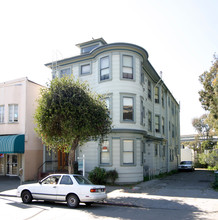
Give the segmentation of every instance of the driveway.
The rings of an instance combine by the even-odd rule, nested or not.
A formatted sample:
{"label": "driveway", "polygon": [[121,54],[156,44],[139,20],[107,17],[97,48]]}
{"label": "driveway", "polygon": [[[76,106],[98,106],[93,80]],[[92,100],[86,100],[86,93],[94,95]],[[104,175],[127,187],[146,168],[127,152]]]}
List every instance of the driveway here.
{"label": "driveway", "polygon": [[214,180],[214,173],[210,171],[199,169],[193,172],[182,172],[166,177],[162,179],[157,179],[150,181],[141,183],[132,188],[128,187],[123,187],[109,188],[110,192],[109,193],[107,202],[111,203],[124,204],[127,206],[133,206],[142,208],[146,208],[148,210],[155,210],[156,213],[162,210],[168,211],[166,216],[162,216],[162,219],[173,219],[173,215],[177,219],[178,219],[176,215],[180,215],[180,219],[218,219],[218,192],[213,190],[211,186]]}

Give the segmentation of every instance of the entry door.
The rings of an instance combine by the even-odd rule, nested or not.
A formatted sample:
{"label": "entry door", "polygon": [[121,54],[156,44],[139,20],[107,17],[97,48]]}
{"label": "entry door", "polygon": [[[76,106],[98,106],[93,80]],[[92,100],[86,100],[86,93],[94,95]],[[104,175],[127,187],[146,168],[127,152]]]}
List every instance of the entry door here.
{"label": "entry door", "polygon": [[7,154],[7,175],[18,175],[18,159],[16,154]]}

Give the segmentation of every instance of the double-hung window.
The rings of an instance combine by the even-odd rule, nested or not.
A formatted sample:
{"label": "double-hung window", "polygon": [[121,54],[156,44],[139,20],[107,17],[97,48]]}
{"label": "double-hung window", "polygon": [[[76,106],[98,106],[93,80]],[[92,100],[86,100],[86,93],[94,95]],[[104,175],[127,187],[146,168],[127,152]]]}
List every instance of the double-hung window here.
{"label": "double-hung window", "polygon": [[160,116],[159,115],[155,115],[155,132],[158,133],[160,132]]}
{"label": "double-hung window", "polygon": [[91,66],[89,62],[88,64],[84,64],[80,66],[80,74],[83,75],[87,75],[91,73]]}
{"label": "double-hung window", "polygon": [[112,97],[110,96],[108,97],[106,97],[105,100],[106,106],[108,110],[108,115],[109,113],[110,118],[112,118]]}
{"label": "double-hung window", "polygon": [[110,141],[108,140],[106,140],[102,142],[100,146],[100,164],[103,165],[110,165],[111,163],[111,158]]}
{"label": "double-hung window", "polygon": [[156,143],[155,146],[154,150],[155,152],[154,151],[155,156],[158,156],[158,145]]}
{"label": "double-hung window", "polygon": [[164,136],[165,132],[165,120],[163,116],[162,118],[162,133]]}
{"label": "double-hung window", "polygon": [[16,104],[10,104],[9,107],[9,123],[18,122],[18,105]]}
{"label": "double-hung window", "polygon": [[122,78],[125,79],[133,79],[133,57],[134,56],[124,55],[122,57]]}
{"label": "double-hung window", "polygon": [[60,72],[60,78],[64,76],[70,76],[71,74],[71,68],[64,68],[66,69],[61,69]]}
{"label": "double-hung window", "polygon": [[135,161],[134,160],[134,140],[132,139],[123,139],[122,142],[122,165],[134,165]]}
{"label": "double-hung window", "polygon": [[151,133],[152,129],[152,114],[149,110],[148,112],[148,129]]}
{"label": "double-hung window", "polygon": [[110,61],[109,56],[104,56],[106,57],[102,57],[100,60],[100,81],[102,81],[110,79]]}
{"label": "double-hung window", "polygon": [[122,122],[134,122],[135,120],[135,109],[134,111],[135,105],[135,98],[132,96],[124,95],[120,96],[122,97],[121,101],[122,103],[121,118]]}
{"label": "double-hung window", "polygon": [[140,114],[141,112],[140,119],[140,124],[143,125],[144,124],[145,112],[145,108],[143,103],[143,99],[141,96],[141,98],[140,102],[141,100],[140,105]]}
{"label": "double-hung window", "polygon": [[0,123],[4,123],[4,113],[5,109],[4,111],[4,105],[1,105],[0,108]]}
{"label": "double-hung window", "polygon": [[152,96],[151,83],[151,81],[148,81],[148,97],[151,101]]}
{"label": "double-hung window", "polygon": [[159,97],[159,87],[155,87],[155,103],[159,103],[160,102]]}

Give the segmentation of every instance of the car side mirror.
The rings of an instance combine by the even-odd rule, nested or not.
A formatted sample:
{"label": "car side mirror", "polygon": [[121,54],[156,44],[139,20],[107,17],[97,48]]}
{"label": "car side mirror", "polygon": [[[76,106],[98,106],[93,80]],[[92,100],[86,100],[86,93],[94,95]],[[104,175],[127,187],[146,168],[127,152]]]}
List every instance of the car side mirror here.
{"label": "car side mirror", "polygon": [[39,184],[42,184],[42,181],[40,179]]}

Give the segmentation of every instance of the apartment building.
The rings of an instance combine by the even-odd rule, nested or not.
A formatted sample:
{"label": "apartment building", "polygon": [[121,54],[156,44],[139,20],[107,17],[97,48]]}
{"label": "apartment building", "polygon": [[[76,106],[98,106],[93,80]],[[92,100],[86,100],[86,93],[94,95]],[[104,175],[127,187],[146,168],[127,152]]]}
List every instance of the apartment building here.
{"label": "apartment building", "polygon": [[[100,38],[75,45],[81,50],[80,55],[45,64],[47,67],[51,68],[53,77],[61,77],[64,75],[73,76],[89,83],[92,90],[106,96],[106,101],[113,124],[112,131],[101,145],[97,142],[91,141],[78,148],[77,153],[77,157],[85,156],[86,175],[97,166],[103,167],[107,170],[116,169],[119,175],[117,182],[122,183],[128,183],[142,181],[145,176],[155,175],[175,169],[177,169],[177,165],[180,160],[180,108],[178,103],[161,78],[150,63],[148,59],[148,54],[146,50],[138,45],[126,43],[113,43],[109,44],[102,38]],[[44,148],[44,160],[57,161],[55,166],[58,170],[62,170],[66,169],[67,161],[67,156],[62,152],[50,154]]]}

